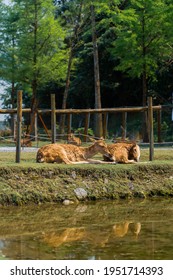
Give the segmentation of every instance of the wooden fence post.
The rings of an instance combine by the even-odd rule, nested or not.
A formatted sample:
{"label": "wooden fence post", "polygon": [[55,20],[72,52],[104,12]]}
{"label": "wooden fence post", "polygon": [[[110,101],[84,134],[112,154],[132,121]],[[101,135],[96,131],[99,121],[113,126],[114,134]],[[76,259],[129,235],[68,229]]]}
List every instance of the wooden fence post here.
{"label": "wooden fence post", "polygon": [[17,116],[16,112],[13,116],[13,123],[14,121],[13,126],[13,134],[14,132],[13,137],[14,141],[16,141],[17,137],[16,133],[17,129]]}
{"label": "wooden fence post", "polygon": [[72,114],[67,114],[67,134],[69,135],[71,132],[72,118]]}
{"label": "wooden fence post", "polygon": [[148,97],[148,119],[149,135],[150,149],[149,160],[152,161],[154,157],[154,139],[153,124],[153,110],[152,101],[152,97]]}
{"label": "wooden fence post", "polygon": [[103,116],[103,137],[105,140],[107,135],[107,131],[108,117],[108,113],[104,113]]}
{"label": "wooden fence post", "polygon": [[22,92],[23,94],[22,90],[19,90],[17,93],[17,123],[16,140],[16,163],[20,163],[21,147],[21,131],[22,115]]}
{"label": "wooden fence post", "polygon": [[127,122],[127,112],[123,112],[122,115],[122,127],[121,125],[122,131],[122,139],[125,140],[126,136]]}
{"label": "wooden fence post", "polygon": [[35,132],[35,136],[34,141],[38,142],[38,114],[36,110],[35,115],[35,119],[34,123],[35,129],[34,127]]}
{"label": "wooden fence post", "polygon": [[85,121],[84,136],[84,142],[87,142],[87,138],[89,125],[90,119],[90,113],[86,113],[85,116]]}
{"label": "wooden fence post", "polygon": [[55,143],[56,141],[56,110],[55,112],[56,108],[55,99],[55,94],[51,94],[51,135],[52,143]]}

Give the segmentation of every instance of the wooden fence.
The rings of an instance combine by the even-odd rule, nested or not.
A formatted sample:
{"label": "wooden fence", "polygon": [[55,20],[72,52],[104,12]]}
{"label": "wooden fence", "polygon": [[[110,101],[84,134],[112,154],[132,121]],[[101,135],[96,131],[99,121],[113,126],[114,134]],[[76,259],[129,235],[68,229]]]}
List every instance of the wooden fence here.
{"label": "wooden fence", "polygon": [[[122,138],[125,138],[126,125],[127,113],[130,112],[143,112],[147,111],[148,113],[149,140],[150,148],[149,160],[152,161],[154,156],[154,144],[153,121],[153,111],[156,110],[159,112],[158,116],[160,116],[160,113],[163,107],[162,105],[154,106],[152,104],[152,97],[148,97],[148,106],[142,107],[136,107],[114,108],[90,109],[56,109],[55,99],[55,95],[53,93],[51,96],[51,109],[37,109],[37,113],[41,120],[42,119],[41,114],[46,113],[51,113],[51,139],[52,143],[56,143],[56,114],[67,114],[68,123],[67,128],[67,133],[71,133],[71,124],[72,114],[85,114],[85,126],[84,135],[88,135],[89,122],[90,114],[99,113],[103,113],[103,137],[106,138],[107,124],[107,113],[122,113],[122,121],[123,133]],[[21,131],[22,117],[22,113],[31,113],[31,108],[22,108],[22,91],[20,90],[17,94],[17,109],[0,109],[0,114],[17,114],[17,121],[16,144],[16,162],[20,162],[21,142]],[[160,131],[159,126],[161,126],[161,119],[160,122],[158,120],[158,134]],[[159,134],[158,137],[159,140]]]}

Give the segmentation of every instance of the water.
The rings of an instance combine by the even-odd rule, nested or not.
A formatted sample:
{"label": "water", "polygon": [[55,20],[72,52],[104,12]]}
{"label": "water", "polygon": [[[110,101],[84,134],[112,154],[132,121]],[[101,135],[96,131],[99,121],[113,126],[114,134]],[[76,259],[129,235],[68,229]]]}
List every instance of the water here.
{"label": "water", "polygon": [[15,207],[0,208],[0,259],[29,259],[34,260],[38,259],[42,260],[53,259],[63,260],[68,259],[89,260],[87,259],[124,260],[153,259],[157,260],[161,259],[165,260],[169,259],[173,259],[173,199],[151,200],[111,201],[96,202],[65,206],[62,205]]}

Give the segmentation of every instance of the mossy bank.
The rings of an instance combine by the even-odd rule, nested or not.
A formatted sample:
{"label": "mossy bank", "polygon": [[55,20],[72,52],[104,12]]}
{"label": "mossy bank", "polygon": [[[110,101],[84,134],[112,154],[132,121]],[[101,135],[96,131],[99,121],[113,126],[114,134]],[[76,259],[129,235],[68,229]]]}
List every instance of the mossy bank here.
{"label": "mossy bank", "polygon": [[133,164],[127,165],[85,165],[75,166],[44,164],[33,167],[23,166],[10,166],[0,167],[0,205],[19,205],[49,203],[77,203],[90,200],[117,199],[129,199],[137,197],[143,199],[155,196],[173,197],[173,164],[152,163],[148,162],[148,163]]}

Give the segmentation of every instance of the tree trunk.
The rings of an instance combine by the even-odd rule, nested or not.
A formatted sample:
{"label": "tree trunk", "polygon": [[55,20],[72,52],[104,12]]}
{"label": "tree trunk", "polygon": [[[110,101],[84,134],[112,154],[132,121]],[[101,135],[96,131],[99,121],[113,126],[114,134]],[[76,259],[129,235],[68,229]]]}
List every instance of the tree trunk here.
{"label": "tree trunk", "polygon": [[[12,76],[11,91],[11,102],[12,108],[15,108],[15,77],[14,79],[15,75],[15,55],[13,51],[12,60]],[[15,122],[14,124],[15,118],[13,113],[11,116],[11,124],[12,136],[13,134],[15,139]],[[13,33],[12,35],[12,46],[14,52],[15,49],[15,41]]]}
{"label": "tree trunk", "polygon": [[[68,65],[66,79],[65,89],[64,92],[63,96],[62,109],[66,109],[67,107],[67,102],[68,94],[70,86],[71,64],[72,66],[73,57],[73,53],[76,46],[78,36],[78,32],[80,27],[81,15],[82,13],[83,1],[81,1],[80,4],[79,12],[77,18],[76,24],[75,26],[73,35],[70,41],[70,47]],[[65,122],[66,114],[62,114],[60,118],[60,133],[63,134],[64,134],[65,130]]]}
{"label": "tree trunk", "polygon": [[30,135],[31,133],[32,137],[35,137],[36,135],[35,126],[36,128],[35,119],[37,108],[37,75],[38,77],[37,68],[37,41],[38,23],[38,5],[37,1],[35,1],[34,8],[34,36],[33,53],[33,64],[34,70],[32,84],[32,91],[31,108],[31,116],[30,131]]}
{"label": "tree trunk", "polygon": [[[146,110],[143,114],[143,127],[142,125],[143,129],[143,142],[149,142],[148,129],[148,119],[147,112]],[[142,81],[143,95],[143,104],[141,105],[146,106],[147,104],[147,80],[146,73],[144,70],[143,75]]]}
{"label": "tree trunk", "polygon": [[[95,108],[97,109],[101,109],[101,101],[100,84],[99,65],[98,51],[97,38],[96,32],[95,13],[94,7],[92,4],[90,8],[91,10],[91,14],[92,32],[93,52],[94,62],[94,68],[95,86]],[[102,117],[102,115],[100,114],[95,114],[95,136],[100,138],[103,134]]]}
{"label": "tree trunk", "polygon": [[[145,61],[146,57],[146,49],[145,40],[146,42],[145,33],[145,14],[143,11],[142,26],[142,47],[143,65],[142,83],[142,105],[145,106],[147,105],[147,90],[148,92],[147,86],[147,82],[146,65]],[[142,130],[143,142],[147,142],[149,141],[148,130],[148,121],[147,112],[146,110],[143,114],[143,121]]]}
{"label": "tree trunk", "polygon": [[[11,88],[11,103],[13,110],[15,107],[15,85],[14,81],[12,81]],[[15,126],[14,122],[15,118],[14,119],[14,114],[12,114],[11,117],[11,124],[12,136],[13,134],[15,138]]]}
{"label": "tree trunk", "polygon": [[[70,51],[68,65],[66,80],[66,83],[64,92],[63,96],[62,109],[66,109],[67,105],[67,100],[70,84],[70,80],[71,68],[73,56],[72,46],[70,49]],[[64,134],[65,130],[65,119],[66,115],[64,114],[62,114],[60,118],[60,134]]]}
{"label": "tree trunk", "polygon": [[35,130],[36,125],[35,121],[36,117],[37,109],[38,104],[36,95],[37,91],[37,81],[35,80],[33,80],[32,87],[32,92],[31,107],[31,115],[30,128],[30,132],[31,136],[33,139],[34,140],[37,135],[36,134],[36,128]]}

